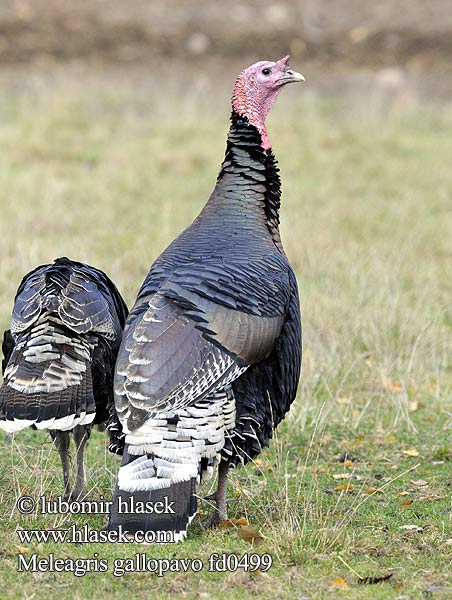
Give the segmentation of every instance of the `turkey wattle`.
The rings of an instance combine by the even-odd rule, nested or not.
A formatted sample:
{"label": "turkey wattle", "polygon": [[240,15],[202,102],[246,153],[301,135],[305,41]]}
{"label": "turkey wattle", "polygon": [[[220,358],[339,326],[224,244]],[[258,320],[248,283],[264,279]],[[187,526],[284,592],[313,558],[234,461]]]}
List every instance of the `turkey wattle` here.
{"label": "turkey wattle", "polygon": [[[265,118],[276,96],[287,83],[304,81],[303,76],[291,70],[286,57],[276,62],[258,62],[241,72],[235,83],[232,99],[232,113],[225,157],[213,193],[197,218],[156,260],[143,284],[127,322],[116,365],[115,384],[116,408],[126,436],[126,445],[110,516],[109,528],[136,531],[173,532],[175,541],[181,539],[197,509],[196,488],[200,480],[211,475],[218,465],[219,477],[214,522],[226,518],[226,488],[228,467],[248,462],[268,445],[273,431],[288,410],[296,394],[301,362],[301,327],[297,283],[282,246],[279,231],[280,178],[265,125]],[[124,502],[132,496],[135,500],[157,502],[166,497],[173,507],[171,514],[124,515],[118,511],[118,496]]]}
{"label": "turkey wattle", "polygon": [[[63,470],[65,497],[79,498],[84,490],[83,452],[93,424],[107,421],[110,435],[110,451],[121,454],[124,446],[124,436],[114,408],[113,393],[113,380],[114,366],[128,309],[116,287],[103,272],[81,263],[60,257],[53,264],[40,266],[23,278],[15,298],[11,327],[4,335],[3,348],[3,365],[4,381],[0,391],[0,428],[11,434],[29,426],[48,430],[60,454]],[[71,430],[76,444],[77,470],[74,488],[70,490],[68,454]]]}

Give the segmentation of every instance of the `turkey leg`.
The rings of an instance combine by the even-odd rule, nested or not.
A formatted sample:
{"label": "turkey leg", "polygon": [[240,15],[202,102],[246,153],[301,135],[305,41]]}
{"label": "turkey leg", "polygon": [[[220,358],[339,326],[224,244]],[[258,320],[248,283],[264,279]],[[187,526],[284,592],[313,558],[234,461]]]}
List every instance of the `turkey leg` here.
{"label": "turkey leg", "polygon": [[85,488],[85,481],[84,464],[83,460],[84,456],[84,448],[89,438],[92,426],[78,425],[72,431],[76,448],[76,478],[74,487],[71,495],[72,499],[79,499],[84,494]]}
{"label": "turkey leg", "polygon": [[49,432],[59,453],[61,461],[63,473],[64,491],[64,497],[65,499],[69,498],[70,494],[69,467],[69,454],[70,436],[68,431],[50,430]]}
{"label": "turkey leg", "polygon": [[219,525],[220,521],[227,520],[227,479],[229,467],[229,461],[225,460],[221,460],[218,467],[218,483],[216,492],[207,499],[215,499],[216,507],[212,515],[208,521],[205,527],[215,527]]}

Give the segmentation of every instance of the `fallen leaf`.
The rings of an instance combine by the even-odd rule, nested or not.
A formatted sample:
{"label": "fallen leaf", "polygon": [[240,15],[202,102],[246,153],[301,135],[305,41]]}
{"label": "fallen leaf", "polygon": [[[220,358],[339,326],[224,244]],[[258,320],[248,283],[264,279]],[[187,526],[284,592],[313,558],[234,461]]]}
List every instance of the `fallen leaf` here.
{"label": "fallen leaf", "polygon": [[408,408],[409,412],[413,412],[417,410],[418,408],[418,402],[416,401],[409,401],[408,404]]}
{"label": "fallen leaf", "polygon": [[412,492],[406,491],[401,491],[403,492],[398,492],[398,494],[396,495],[401,496],[406,496],[410,494]]}
{"label": "fallen leaf", "polygon": [[353,461],[349,460],[345,460],[343,464],[344,464],[344,467],[353,467],[354,465]]}
{"label": "fallen leaf", "polygon": [[342,578],[338,576],[336,577],[334,577],[331,583],[336,587],[348,588],[349,586],[346,581]]}
{"label": "fallen leaf", "polygon": [[20,545],[15,545],[15,546],[19,552],[19,553],[24,554],[28,553],[30,552],[30,548],[25,547]]}
{"label": "fallen leaf", "polygon": [[378,489],[373,487],[370,487],[366,489],[366,493],[370,495],[370,494],[374,494],[375,493],[379,490]]}
{"label": "fallen leaf", "polygon": [[393,392],[397,392],[401,391],[402,388],[400,384],[393,382],[391,379],[387,378],[383,378],[382,383],[383,387],[389,391]]}
{"label": "fallen leaf", "polygon": [[345,483],[340,485],[335,488],[335,491],[346,491],[344,492],[352,491],[353,489],[353,484],[349,483]]}
{"label": "fallen leaf", "polygon": [[237,532],[238,536],[244,540],[252,544],[256,543],[257,544],[261,542],[264,539],[261,533],[251,526],[249,525],[240,527]]}
{"label": "fallen leaf", "polygon": [[232,528],[235,526],[247,526],[248,522],[246,518],[232,519],[234,518],[230,519],[222,520],[219,522],[219,526],[225,528]]}
{"label": "fallen leaf", "polygon": [[400,506],[410,506],[412,504],[412,500],[406,499],[408,500],[404,500],[399,503]]}
{"label": "fallen leaf", "polygon": [[411,480],[411,482],[412,484],[420,487],[427,486],[429,482],[425,480],[421,480],[421,479],[419,480]]}
{"label": "fallen leaf", "polygon": [[406,450],[405,449],[402,453],[406,456],[411,457],[418,457],[419,455],[419,451],[414,448]]}
{"label": "fallen leaf", "polygon": [[220,520],[219,523],[219,527],[226,528],[230,528],[234,527],[234,523],[229,519],[225,519],[227,520]]}

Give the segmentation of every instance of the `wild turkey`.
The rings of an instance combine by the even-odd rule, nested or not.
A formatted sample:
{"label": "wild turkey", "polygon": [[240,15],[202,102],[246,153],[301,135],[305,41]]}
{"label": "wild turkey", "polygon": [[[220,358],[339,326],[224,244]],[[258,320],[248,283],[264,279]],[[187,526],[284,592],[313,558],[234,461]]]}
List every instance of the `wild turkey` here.
{"label": "wild turkey", "polygon": [[[282,246],[279,231],[280,177],[265,125],[265,118],[272,103],[285,84],[304,80],[303,76],[289,68],[288,56],[276,62],[258,62],[241,72],[235,84],[232,99],[232,113],[225,157],[212,195],[198,217],[156,260],[146,278],[127,321],[116,365],[115,384],[116,408],[126,436],[126,446],[111,510],[109,528],[132,531],[172,532],[174,540],[182,539],[196,510],[196,487],[200,479],[211,475],[215,466],[220,465],[213,523],[226,518],[227,468],[248,462],[268,445],[274,429],[282,419],[295,398],[301,365],[301,327],[297,283]],[[122,509],[132,496],[134,500],[156,502],[167,498],[168,514],[120,515],[119,496]]]}
{"label": "wild turkey", "polygon": [[[114,365],[128,309],[115,286],[103,272],[81,263],[60,257],[53,264],[40,266],[24,277],[16,294],[10,330],[5,332],[3,343],[3,366],[4,381],[0,391],[0,428],[6,432],[13,433],[29,426],[39,429],[48,429],[61,457],[65,497],[79,498],[84,492],[83,452],[93,424],[108,421],[111,451],[122,455],[124,444],[124,436],[113,404],[113,379]],[[68,456],[71,430],[75,441],[77,466],[75,483],[71,494]]]}

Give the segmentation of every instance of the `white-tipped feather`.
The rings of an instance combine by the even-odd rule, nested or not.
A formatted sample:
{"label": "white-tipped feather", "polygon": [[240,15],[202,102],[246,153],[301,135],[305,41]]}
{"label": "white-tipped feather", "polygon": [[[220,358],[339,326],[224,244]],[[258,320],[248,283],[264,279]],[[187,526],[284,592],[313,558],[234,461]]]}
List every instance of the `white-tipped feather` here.
{"label": "white-tipped feather", "polygon": [[[133,432],[127,431],[126,440],[129,454],[141,457],[120,468],[118,481],[120,489],[131,492],[136,491],[147,491],[169,487],[173,484],[194,478],[199,482],[201,478],[212,477],[214,465],[218,462],[220,453],[225,441],[225,435],[235,422],[235,402],[232,394],[219,393],[215,398],[198,401],[194,406],[150,415],[149,419]],[[202,458],[210,459],[207,471],[200,473],[200,463]],[[167,423],[170,418],[172,424]],[[151,456],[139,456],[146,454]]]}
{"label": "white-tipped feather", "polygon": [[93,422],[96,413],[90,413],[82,412],[79,417],[71,415],[57,419],[54,418],[42,421],[20,419],[8,420],[4,420],[0,421],[0,429],[8,433],[14,433],[33,425],[38,429],[43,429],[67,431],[72,429],[77,425],[87,425]]}

